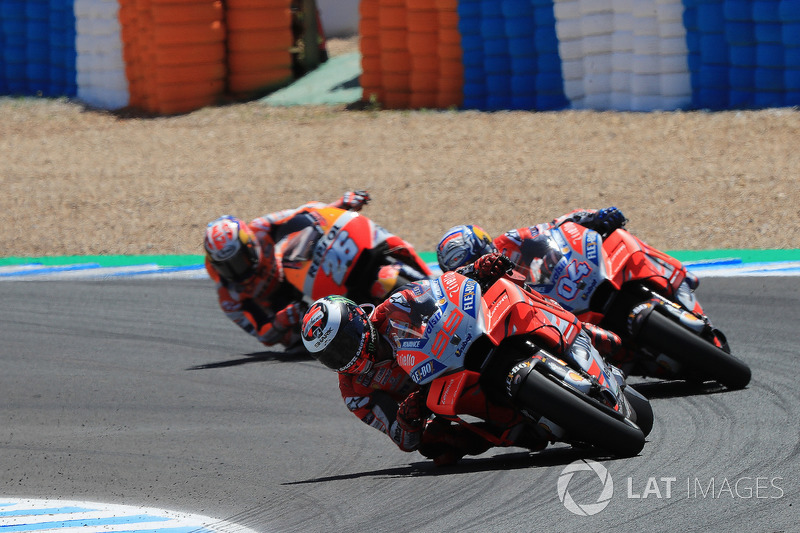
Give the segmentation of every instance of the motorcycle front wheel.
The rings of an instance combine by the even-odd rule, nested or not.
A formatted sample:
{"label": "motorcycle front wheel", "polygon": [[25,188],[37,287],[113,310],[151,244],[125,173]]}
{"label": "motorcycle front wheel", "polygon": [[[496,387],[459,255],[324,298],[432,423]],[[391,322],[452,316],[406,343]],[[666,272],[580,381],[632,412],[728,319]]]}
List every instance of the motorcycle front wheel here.
{"label": "motorcycle front wheel", "polygon": [[628,457],[637,455],[644,447],[645,437],[642,431],[637,425],[605,406],[556,379],[552,379],[535,370],[529,373],[517,391],[516,400],[526,409],[537,413],[547,418],[566,431],[565,440],[575,441],[595,446],[618,457]]}
{"label": "motorcycle front wheel", "polygon": [[624,388],[624,395],[626,399],[631,406],[636,415],[636,423],[642,431],[646,438],[651,431],[654,423],[654,417],[652,407],[648,399],[631,386],[629,385]]}

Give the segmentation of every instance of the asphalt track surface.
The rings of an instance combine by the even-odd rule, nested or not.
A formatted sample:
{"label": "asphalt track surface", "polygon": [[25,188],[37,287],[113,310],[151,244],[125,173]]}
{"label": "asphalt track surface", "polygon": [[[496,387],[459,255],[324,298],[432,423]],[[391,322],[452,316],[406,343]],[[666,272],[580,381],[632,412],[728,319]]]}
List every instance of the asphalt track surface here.
{"label": "asphalt track surface", "polygon": [[[795,277],[764,278],[711,278],[702,280],[698,295],[715,323],[727,333],[734,352],[753,367],[753,380],[746,390],[727,392],[709,384],[698,390],[680,382],[643,381],[638,388],[652,399],[656,421],[642,454],[633,458],[614,461],[559,445],[533,455],[520,449],[495,449],[453,467],[437,468],[419,455],[399,452],[386,437],[348,414],[339,396],[334,374],[307,357],[268,352],[221,315],[209,281],[11,282],[0,284],[0,497],[58,498],[164,508],[232,521],[260,532],[455,531],[800,531],[800,387],[797,380],[800,285]],[[560,501],[556,489],[562,469],[585,458],[599,461],[613,480],[613,495],[603,510],[591,516],[574,515]],[[567,486],[570,498],[581,504],[596,504],[603,485],[593,472],[580,471]]]}

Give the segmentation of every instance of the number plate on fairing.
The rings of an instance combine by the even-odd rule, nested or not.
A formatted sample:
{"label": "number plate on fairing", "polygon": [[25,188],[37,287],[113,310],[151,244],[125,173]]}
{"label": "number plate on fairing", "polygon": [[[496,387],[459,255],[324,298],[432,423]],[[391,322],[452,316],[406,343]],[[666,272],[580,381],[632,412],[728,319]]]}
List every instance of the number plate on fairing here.
{"label": "number plate on fairing", "polygon": [[476,282],[451,272],[438,279],[430,282],[432,296],[435,301],[435,310],[419,324],[415,325],[394,323],[390,321],[390,328],[387,334],[392,338],[397,350],[396,359],[417,384],[426,384],[444,373],[463,368],[463,361],[468,348],[481,332],[482,324],[480,312],[477,308],[481,305],[480,290]]}
{"label": "number plate on fairing", "polygon": [[601,252],[602,240],[599,234],[591,230],[567,222],[560,228],[556,228],[549,231],[550,236],[561,251],[561,258],[555,266],[548,282],[534,285],[536,291],[551,297],[558,301],[564,308],[578,315],[588,310],[591,296],[600,283],[607,277]]}

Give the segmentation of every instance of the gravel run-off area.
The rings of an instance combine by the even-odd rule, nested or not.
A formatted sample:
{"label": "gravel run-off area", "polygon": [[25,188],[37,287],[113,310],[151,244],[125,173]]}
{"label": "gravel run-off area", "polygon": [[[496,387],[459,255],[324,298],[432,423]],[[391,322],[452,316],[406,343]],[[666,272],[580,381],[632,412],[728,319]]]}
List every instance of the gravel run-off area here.
{"label": "gravel run-off area", "polygon": [[332,201],[349,189],[369,189],[373,199],[363,213],[424,251],[431,251],[446,228],[459,223],[478,223],[494,236],[511,228],[547,221],[574,208],[617,205],[629,219],[629,228],[652,245],[668,250],[800,248],[800,111],[788,108],[756,111],[631,113],[586,111],[537,112],[393,111],[327,106],[275,108],[256,101],[205,108],[182,116],[146,117],[135,113],[92,110],[68,99],[0,98],[0,175],[4,228],[0,241],[3,256],[130,254],[201,254],[204,225],[223,213],[248,219],[313,200]]}

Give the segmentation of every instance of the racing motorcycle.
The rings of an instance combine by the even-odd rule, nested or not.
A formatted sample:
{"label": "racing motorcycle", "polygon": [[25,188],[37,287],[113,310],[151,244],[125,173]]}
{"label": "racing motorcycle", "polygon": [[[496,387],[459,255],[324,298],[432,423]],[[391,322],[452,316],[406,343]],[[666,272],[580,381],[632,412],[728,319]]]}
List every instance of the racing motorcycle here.
{"label": "racing motorcycle", "polygon": [[410,244],[356,212],[331,207],[305,209],[284,224],[276,239],[275,256],[283,266],[285,279],[304,294],[309,301],[330,295],[343,295],[357,302],[378,303],[396,288],[412,281],[426,279],[431,276],[431,270]]}
{"label": "racing motorcycle", "polygon": [[544,230],[523,245],[523,264],[520,268],[537,292],[551,297],[582,320],[613,331],[623,339],[623,355],[613,360],[629,374],[695,381],[714,380],[731,389],[741,389],[750,382],[751,372],[747,364],[732,355],[724,333],[712,325],[695,295],[696,278],[690,275],[680,261],[654,248],[624,229],[617,229],[604,239],[597,232],[572,222],[566,222],[558,227]]}
{"label": "racing motorcycle", "polygon": [[548,441],[595,447],[614,456],[633,456],[640,452],[654,421],[649,401],[627,384],[621,371],[606,363],[597,351],[576,317],[550,300],[525,289],[520,274],[507,274],[484,291],[479,283],[456,272],[448,272],[429,282],[430,289],[418,298],[417,315],[411,323],[389,320],[386,334],[395,347],[397,362],[426,393],[426,405],[434,415],[467,427],[495,446],[531,447],[525,443]]}

